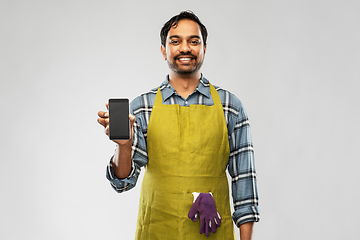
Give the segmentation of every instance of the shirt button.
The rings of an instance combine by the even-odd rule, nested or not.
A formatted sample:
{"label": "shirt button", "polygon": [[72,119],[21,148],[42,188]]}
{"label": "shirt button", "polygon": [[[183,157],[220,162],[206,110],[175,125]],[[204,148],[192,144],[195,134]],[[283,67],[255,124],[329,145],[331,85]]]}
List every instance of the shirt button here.
{"label": "shirt button", "polygon": [[188,103],[189,102],[185,101],[185,104],[188,105]]}

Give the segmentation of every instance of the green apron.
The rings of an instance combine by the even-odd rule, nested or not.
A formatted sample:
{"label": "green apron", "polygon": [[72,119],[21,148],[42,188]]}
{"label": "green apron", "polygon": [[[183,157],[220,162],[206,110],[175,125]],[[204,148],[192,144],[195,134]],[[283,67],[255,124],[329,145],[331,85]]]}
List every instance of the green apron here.
{"label": "green apron", "polygon": [[[230,211],[229,194],[229,188],[225,170],[229,159],[229,147],[227,127],[220,98],[214,87],[210,83],[210,92],[214,102],[213,106],[199,105],[192,105],[184,107],[177,104],[169,105],[162,104],[162,96],[159,88],[157,92],[148,127],[147,141],[148,161],[142,184],[136,234],[136,240],[171,240],[180,239],[199,240],[203,239],[210,240],[234,240],[234,230]],[[219,213],[222,219],[221,225],[215,233],[210,232],[209,238],[204,234],[199,235],[200,227],[200,219],[193,223],[187,216],[193,202],[192,192],[212,192]]]}

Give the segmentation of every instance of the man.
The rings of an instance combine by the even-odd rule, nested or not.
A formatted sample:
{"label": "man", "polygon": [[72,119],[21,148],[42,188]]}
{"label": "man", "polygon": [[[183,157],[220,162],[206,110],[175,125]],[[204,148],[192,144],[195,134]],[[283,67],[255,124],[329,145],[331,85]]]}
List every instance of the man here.
{"label": "man", "polygon": [[[141,166],[146,168],[142,186],[136,235],[136,239],[234,239],[232,219],[240,229],[241,240],[251,239],[253,222],[259,221],[257,188],[251,135],[247,115],[239,99],[229,92],[211,84],[200,72],[206,51],[207,29],[192,12],[186,11],[170,19],[161,29],[161,52],[169,67],[169,74],[164,82],[158,87],[134,99],[130,105],[130,125],[133,130],[130,140],[115,140],[117,148],[107,168],[107,177],[114,189],[120,193],[135,187]],[[232,193],[235,211],[231,217],[229,202],[228,184],[225,172],[227,167],[232,179]],[[105,133],[109,134],[108,113],[100,110],[98,122],[105,127]]]}

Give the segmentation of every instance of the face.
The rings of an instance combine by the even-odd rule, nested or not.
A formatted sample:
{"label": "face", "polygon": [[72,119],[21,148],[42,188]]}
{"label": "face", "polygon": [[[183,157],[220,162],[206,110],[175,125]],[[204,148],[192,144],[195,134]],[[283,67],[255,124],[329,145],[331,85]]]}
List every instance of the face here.
{"label": "face", "polygon": [[161,46],[161,51],[165,59],[168,63],[170,70],[177,74],[182,75],[188,75],[199,72],[203,62],[206,50],[199,25],[195,22],[187,19],[184,19],[179,21],[176,27],[171,27],[168,33],[166,41],[166,47]]}

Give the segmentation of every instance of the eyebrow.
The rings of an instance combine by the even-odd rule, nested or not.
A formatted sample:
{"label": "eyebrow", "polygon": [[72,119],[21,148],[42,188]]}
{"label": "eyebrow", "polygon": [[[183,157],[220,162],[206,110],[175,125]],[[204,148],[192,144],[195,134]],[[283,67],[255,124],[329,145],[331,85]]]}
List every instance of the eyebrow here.
{"label": "eyebrow", "polygon": [[[168,37],[171,39],[172,38],[182,38],[178,35],[173,35]],[[196,35],[192,35],[188,37],[191,39],[192,38],[199,38],[200,40],[200,36]]]}

